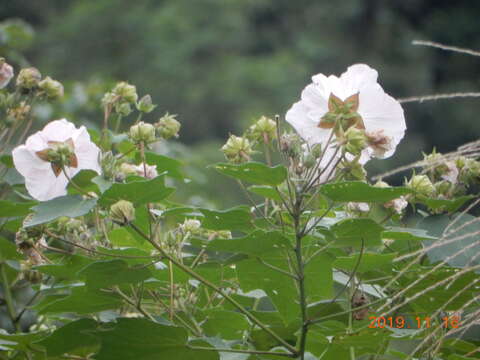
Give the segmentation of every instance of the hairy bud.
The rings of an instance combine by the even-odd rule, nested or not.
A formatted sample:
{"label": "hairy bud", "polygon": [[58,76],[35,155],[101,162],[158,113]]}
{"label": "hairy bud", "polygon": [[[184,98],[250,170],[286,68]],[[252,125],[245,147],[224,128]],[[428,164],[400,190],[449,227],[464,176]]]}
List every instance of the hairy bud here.
{"label": "hairy bud", "polygon": [[179,136],[178,134],[181,128],[181,124],[176,119],[176,115],[172,115],[167,112],[163,117],[162,116],[156,124],[155,122],[155,126],[158,136],[163,138],[163,139],[167,140],[174,137],[176,138]]}
{"label": "hairy bud", "polygon": [[155,133],[155,127],[151,124],[140,121],[138,124],[131,126],[129,133],[129,136],[132,141],[137,144],[143,142],[144,144],[148,144],[154,142],[155,142],[156,138]]}
{"label": "hairy bud", "polygon": [[250,159],[251,154],[252,156],[253,150],[249,141],[249,140],[243,137],[239,137],[232,134],[227,141],[222,147],[221,150],[224,154],[226,158],[230,161],[234,163],[240,163],[251,160]]}
{"label": "hairy bud", "polygon": [[16,86],[22,91],[29,91],[37,88],[41,80],[41,74],[38,69],[32,67],[21,69],[17,77]]}
{"label": "hairy bud", "polygon": [[59,82],[55,80],[54,80],[47,76],[45,79],[41,80],[38,84],[38,86],[41,92],[41,95],[46,97],[47,99],[52,100],[56,100],[62,98],[64,94],[64,89],[63,85]]}
{"label": "hairy bud", "polygon": [[149,113],[155,109],[156,105],[155,106],[152,102],[151,96],[147,94],[148,95],[143,96],[136,105],[137,109],[141,112],[145,113]]}
{"label": "hairy bud", "polygon": [[112,221],[120,225],[127,225],[132,222],[135,218],[135,209],[132,203],[128,201],[124,200],[120,200],[114,204],[110,207],[110,216]]}

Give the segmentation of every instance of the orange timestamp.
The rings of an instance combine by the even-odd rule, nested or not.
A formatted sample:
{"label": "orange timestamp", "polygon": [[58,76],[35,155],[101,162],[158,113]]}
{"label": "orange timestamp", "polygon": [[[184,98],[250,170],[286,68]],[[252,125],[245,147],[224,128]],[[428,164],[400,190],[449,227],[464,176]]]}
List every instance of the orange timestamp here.
{"label": "orange timestamp", "polygon": [[[423,317],[418,316],[414,318],[408,318],[409,322],[405,317],[401,316],[391,317],[384,317],[370,316],[369,319],[370,321],[369,328],[386,328],[384,327],[407,329],[418,329],[423,327],[430,328],[432,323],[431,318],[427,316]],[[458,328],[460,325],[460,316],[445,316],[440,319],[442,328]]]}

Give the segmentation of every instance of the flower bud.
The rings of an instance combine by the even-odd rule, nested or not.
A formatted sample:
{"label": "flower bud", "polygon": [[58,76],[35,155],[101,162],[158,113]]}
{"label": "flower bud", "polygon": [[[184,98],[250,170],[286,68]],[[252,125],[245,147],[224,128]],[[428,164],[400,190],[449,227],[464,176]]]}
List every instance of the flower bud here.
{"label": "flower bud", "polygon": [[167,112],[164,116],[160,118],[158,122],[155,125],[158,136],[159,136],[167,140],[173,137],[177,138],[181,127],[181,125],[176,119],[176,115],[171,115]]}
{"label": "flower bud", "polygon": [[120,82],[119,81],[112,91],[113,94],[118,97],[122,100],[129,103],[133,104],[137,102],[138,97],[135,86],[127,83],[128,82]]}
{"label": "flower bud", "polygon": [[358,162],[358,156],[352,161],[343,161],[339,164],[339,168],[340,168],[344,175],[344,179],[347,180],[365,180],[366,178],[366,172],[363,166],[363,165]]}
{"label": "flower bud", "polygon": [[201,223],[199,220],[193,219],[186,219],[182,225],[183,230],[186,232],[194,232],[201,228]]}
{"label": "flower bud", "polygon": [[374,187],[383,188],[389,188],[390,186],[389,184],[383,181],[379,180],[380,181],[376,181],[378,182],[374,184]]}
{"label": "flower bud", "polygon": [[31,110],[31,106],[27,105],[25,101],[22,101],[17,105],[8,109],[7,114],[7,123],[12,124],[17,121],[22,121],[26,119]]}
{"label": "flower bud", "polygon": [[304,156],[303,162],[303,166],[308,169],[312,168],[316,165],[317,161],[317,159],[310,153]]}
{"label": "flower bud", "polygon": [[253,151],[249,140],[243,137],[239,137],[232,134],[227,141],[222,147],[221,150],[224,154],[226,158],[230,161],[234,163],[241,163],[250,160],[250,156],[252,155]]}
{"label": "flower bud", "polygon": [[384,204],[384,207],[393,209],[397,214],[401,214],[404,209],[408,206],[408,203],[405,197],[403,196],[398,197],[400,198],[394,199]]}
{"label": "flower bud", "polygon": [[47,77],[38,83],[38,86],[42,93],[47,99],[52,100],[56,100],[62,98],[64,94],[64,90],[63,85],[59,82],[55,80],[54,80],[47,76]]}
{"label": "flower bud", "polygon": [[126,225],[132,222],[135,218],[135,209],[132,203],[124,200],[120,200],[114,204],[110,208],[110,216],[112,221],[120,225]]}
{"label": "flower bud", "polygon": [[301,147],[301,141],[297,134],[290,133],[286,133],[288,134],[283,134],[280,139],[280,147],[283,152],[289,157],[293,158],[297,158],[300,154],[302,152]]}
{"label": "flower bud", "polygon": [[124,102],[120,102],[116,103],[114,108],[116,113],[122,116],[128,116],[132,111],[132,109],[130,103]]}
{"label": "flower bud", "polygon": [[370,211],[370,207],[368,203],[362,202],[348,202],[346,206],[347,211],[356,215],[363,215],[369,212]]}
{"label": "flower bud", "polygon": [[14,72],[12,66],[7,63],[6,62],[4,58],[0,58],[0,89],[6,87],[14,75]]}
{"label": "flower bud", "polygon": [[30,68],[25,68],[20,70],[20,72],[17,77],[16,84],[18,88],[23,91],[27,91],[35,89],[39,84],[41,80],[41,74],[38,69],[32,67],[28,67]]}
{"label": "flower bud", "polygon": [[151,124],[142,121],[137,124],[131,127],[129,132],[129,136],[134,143],[140,143],[142,142],[146,144],[150,143],[155,142],[156,138],[155,133],[155,127]]}
{"label": "flower bud", "polygon": [[102,173],[105,179],[113,180],[115,176],[116,172],[117,161],[115,157],[111,151],[106,152],[101,154],[100,164],[102,171]]}
{"label": "flower bud", "polygon": [[418,195],[429,197],[433,196],[435,193],[435,188],[434,186],[428,177],[429,176],[423,175],[415,175],[407,182],[406,186],[411,189]]}
{"label": "flower bud", "polygon": [[148,95],[143,96],[136,105],[137,109],[141,112],[145,113],[149,113],[155,109],[156,105],[152,104],[152,101],[151,96],[147,94]]}
{"label": "flower bud", "polygon": [[249,129],[249,134],[251,139],[267,143],[276,137],[276,122],[271,119],[263,116],[253,124]]}
{"label": "flower bud", "polygon": [[312,156],[313,156],[317,159],[321,157],[323,152],[322,146],[319,142],[319,144],[314,144],[311,148],[310,152]]}
{"label": "flower bud", "polygon": [[22,262],[21,265],[21,274],[24,280],[25,280],[33,284],[37,284],[41,282],[43,278],[43,274],[36,270],[33,270],[31,264],[28,262]]}
{"label": "flower bud", "polygon": [[364,130],[359,129],[355,127],[350,127],[344,134],[345,150],[355,156],[360,154],[367,146],[367,138]]}

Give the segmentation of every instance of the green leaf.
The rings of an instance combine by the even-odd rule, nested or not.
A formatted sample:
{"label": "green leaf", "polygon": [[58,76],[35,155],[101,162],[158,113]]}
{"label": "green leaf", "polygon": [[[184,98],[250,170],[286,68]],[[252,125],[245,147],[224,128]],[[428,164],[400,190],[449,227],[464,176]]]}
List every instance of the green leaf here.
{"label": "green leaf", "polygon": [[[386,270],[391,271],[393,259],[396,257],[396,253],[383,254],[371,253],[364,253],[360,259],[360,263],[356,272],[363,273],[375,270]],[[358,262],[359,254],[354,254],[356,255],[345,257],[339,257],[333,262],[333,266],[338,269],[349,271],[353,270]]]}
{"label": "green leaf", "polygon": [[206,315],[206,320],[202,326],[207,336],[212,337],[219,336],[220,338],[228,340],[241,339],[245,330],[249,330],[250,324],[244,315],[238,312],[228,311],[217,309],[211,309],[203,314]]}
{"label": "green leaf", "polygon": [[97,199],[84,199],[79,195],[68,195],[59,197],[39,204],[31,208],[35,212],[34,216],[25,223],[25,227],[29,227],[49,222],[63,216],[74,218],[84,215],[94,208],[97,202]]}
{"label": "green leaf", "polygon": [[397,227],[392,227],[382,232],[382,239],[389,239],[407,241],[435,240],[437,238],[427,234],[427,231],[421,229],[417,229]]}
{"label": "green leaf", "polygon": [[40,340],[46,336],[46,332],[39,332],[20,334],[9,334],[4,330],[0,328],[0,350],[2,346],[4,346],[10,349],[15,349],[25,351],[35,349],[32,344]]}
{"label": "green leaf", "polygon": [[1,155],[0,158],[0,162],[4,164],[7,168],[12,168],[14,167],[13,158],[11,155]]}
{"label": "green leaf", "polygon": [[[447,226],[451,223],[452,219],[446,216],[431,216],[424,219],[418,226],[428,230],[430,233],[439,237],[436,243],[447,242],[451,239],[458,238],[458,240],[427,250],[428,259],[433,263],[445,260],[450,266],[457,267],[461,267],[472,266],[480,264],[480,245],[478,241],[478,234],[480,231],[480,223],[477,218],[469,214],[462,214],[459,218],[455,218],[455,223],[450,230],[454,230],[442,239],[443,233]],[[425,247],[432,245],[435,241],[423,241]],[[480,273],[480,269],[475,272]]]}
{"label": "green leaf", "polygon": [[160,173],[166,172],[168,176],[179,179],[185,178],[182,172],[183,163],[175,159],[165,156],[151,152],[146,152],[145,155],[147,164],[152,165],[156,165],[157,172]]}
{"label": "green leaf", "polygon": [[9,260],[18,260],[23,259],[23,257],[17,250],[17,248],[14,243],[0,236],[0,261]]}
{"label": "green leaf", "polygon": [[206,209],[197,209],[205,216],[202,220],[202,227],[212,230],[231,230],[248,231],[252,229],[253,225],[252,221],[253,219],[248,207],[244,206],[241,206],[229,209],[217,211]]}
{"label": "green leaf", "polygon": [[281,197],[275,188],[268,186],[253,185],[247,188],[251,192],[266,198],[280,202],[282,201]]}
{"label": "green leaf", "polygon": [[410,189],[403,187],[393,187],[385,188],[375,187],[360,181],[351,181],[349,182],[343,182],[331,184],[326,184],[321,187],[320,192],[332,200],[340,202],[379,202],[383,203],[398,198],[403,195],[411,193]]}
{"label": "green leaf", "polygon": [[136,206],[148,203],[161,201],[173,193],[175,189],[170,187],[165,186],[164,177],[160,175],[153,179],[141,181],[133,181],[129,183],[116,183],[103,193],[99,201],[102,206],[108,206],[120,200],[124,200],[131,201]]}
{"label": "green leaf", "polygon": [[305,274],[305,286],[307,294],[307,298],[310,303],[323,299],[327,299],[333,297],[333,283],[332,258],[328,255],[323,253],[316,256],[306,264],[304,272]]}
{"label": "green leaf", "polygon": [[94,261],[89,258],[78,255],[69,255],[63,264],[56,264],[40,265],[35,267],[35,269],[43,273],[54,277],[58,280],[74,280],[82,278],[78,276],[78,271],[85,267]]}
{"label": "green leaf", "polygon": [[[281,273],[266,266],[255,260],[245,260],[236,264],[236,268],[241,288],[244,292],[249,292],[258,289],[264,290],[274,304],[277,311],[281,314],[282,318],[286,324],[296,320],[299,316],[299,307],[297,303],[291,300],[297,295],[297,290],[293,279]],[[268,263],[277,267],[285,271],[290,271],[288,264],[285,260],[281,261],[280,260],[274,261],[270,258]]]}
{"label": "green leaf", "polygon": [[99,344],[98,338],[89,333],[96,329],[97,325],[95,320],[84,318],[69,323],[55,330],[51,335],[37,343],[35,343],[46,348],[46,350],[49,356],[60,356],[65,353],[74,351],[83,348],[93,348]]}
{"label": "green leaf", "polygon": [[270,254],[275,251],[281,251],[289,247],[289,240],[283,236],[280,232],[276,231],[266,232],[262,230],[258,230],[244,237],[231,239],[215,239],[208,243],[208,250],[222,251],[226,252],[247,254],[253,256],[257,256],[261,257],[262,254]]}
{"label": "green leaf", "polygon": [[357,248],[360,248],[363,240],[366,247],[377,246],[381,245],[381,234],[384,228],[371,219],[363,218],[357,218],[355,219],[344,219],[334,224],[330,229],[333,233],[335,237],[335,241],[334,246],[349,246]]}
{"label": "green leaf", "polygon": [[10,217],[25,216],[29,214],[30,210],[33,205],[37,204],[37,202],[31,202],[15,203],[10,201],[0,200],[0,217]]}
{"label": "green leaf", "polygon": [[150,243],[146,241],[135,232],[123,227],[117,228],[108,233],[108,238],[111,244],[118,247],[128,247],[137,248],[150,251],[154,248]]}
{"label": "green leaf", "polygon": [[456,211],[468,201],[476,197],[477,196],[471,195],[467,195],[463,196],[457,197],[453,199],[441,199],[427,198],[421,199],[421,202],[428,206],[431,210],[443,210],[451,213]]}
{"label": "green leaf", "polygon": [[[79,187],[85,192],[98,192],[98,187],[92,180],[98,176],[97,172],[90,170],[82,170],[73,177],[72,182],[76,184]],[[68,185],[68,190],[69,194],[78,194],[79,192],[76,187],[75,188],[70,182]]]}
{"label": "green leaf", "polygon": [[145,280],[152,276],[149,270],[143,266],[137,267],[129,267],[126,261],[114,259],[116,260],[101,261],[95,262],[82,269],[78,274],[86,277],[86,283],[87,287],[93,289],[104,288],[115,285],[130,283],[137,283]]}
{"label": "green leaf", "polygon": [[96,184],[98,187],[101,193],[103,193],[111,187],[113,183],[110,181],[106,179],[101,175],[99,175],[91,179],[92,183]]}
{"label": "green leaf", "polygon": [[217,171],[223,174],[239,180],[249,182],[258,185],[269,185],[273,186],[281,184],[287,177],[287,170],[283,165],[279,165],[272,167],[270,167],[262,163],[256,162],[248,162],[243,164],[238,165],[226,163],[219,163],[213,166]]}
{"label": "green leaf", "polygon": [[113,329],[108,331],[102,331],[97,333],[101,340],[101,349],[95,358],[98,360],[116,360],[121,359],[152,360],[165,359],[188,360],[192,359],[199,360],[217,360],[219,357],[218,353],[211,351],[195,351],[186,347],[188,338],[187,333],[183,328],[163,325],[139,318],[120,318]]}
{"label": "green leaf", "polygon": [[84,287],[73,287],[71,294],[64,298],[53,302],[47,305],[41,309],[40,314],[55,313],[67,313],[86,314],[98,312],[111,309],[115,309],[123,305],[123,301],[121,299],[114,295],[100,291],[93,291]]}

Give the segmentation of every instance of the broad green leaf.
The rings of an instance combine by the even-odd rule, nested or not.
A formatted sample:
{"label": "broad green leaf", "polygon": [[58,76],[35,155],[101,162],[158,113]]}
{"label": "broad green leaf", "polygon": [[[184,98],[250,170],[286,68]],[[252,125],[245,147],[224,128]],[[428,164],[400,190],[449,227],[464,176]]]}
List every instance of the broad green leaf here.
{"label": "broad green leaf", "polygon": [[97,338],[89,333],[96,329],[97,323],[92,319],[83,318],[69,323],[57,329],[50,335],[36,344],[45,347],[48,355],[51,356],[60,356],[67,352],[71,352],[83,348],[93,348],[98,346],[99,342]]}
{"label": "broad green leaf", "polygon": [[476,197],[477,196],[471,195],[466,195],[464,196],[457,197],[453,199],[441,199],[427,198],[421,199],[421,202],[428,206],[431,210],[441,210],[452,213],[456,211],[461,207],[468,201]]}
{"label": "broad green leaf", "polygon": [[206,319],[202,326],[207,336],[212,337],[218,336],[223,339],[229,340],[242,339],[244,331],[249,329],[250,325],[246,317],[242,314],[238,312],[221,310],[219,309],[213,309],[205,312]]}
{"label": "broad green leaf", "polygon": [[280,232],[274,231],[266,232],[262,230],[258,230],[244,237],[231,239],[215,239],[208,243],[207,249],[211,250],[235,253],[241,253],[261,257],[261,255],[265,253],[269,254],[275,251],[281,251],[289,248],[289,240],[283,236]]}
{"label": "broad green leaf", "polygon": [[[288,276],[266,266],[255,260],[245,260],[238,263],[236,267],[241,289],[245,292],[252,291],[258,289],[264,290],[272,301],[286,324],[291,322],[297,319],[299,315],[299,305],[293,300],[297,295],[297,290],[293,279]],[[275,261],[269,260],[269,263],[285,271],[290,271],[286,262]]]}
{"label": "broad green leaf", "polygon": [[124,200],[131,201],[136,206],[152,202],[157,202],[163,200],[174,192],[174,188],[165,186],[164,177],[160,175],[153,179],[147,180],[134,181],[127,183],[115,183],[101,195],[99,202],[102,206],[108,206],[120,200]]}
{"label": "broad green leaf", "polygon": [[54,313],[67,313],[86,314],[98,312],[111,309],[116,309],[124,304],[120,298],[112,294],[100,291],[101,290],[95,291],[90,290],[85,287],[73,287],[71,294],[64,298],[51,303],[42,308],[40,312],[41,314]]}
{"label": "broad green leaf", "polygon": [[382,232],[382,239],[389,239],[407,241],[435,240],[438,238],[428,235],[426,230],[409,228],[396,227],[392,227]]}
{"label": "broad green leaf", "polygon": [[270,167],[262,163],[256,162],[248,162],[246,163],[238,165],[226,163],[219,163],[213,166],[217,171],[223,174],[239,180],[244,181],[258,185],[269,185],[273,186],[281,184],[287,178],[287,170],[283,165],[279,165],[272,167]]}
{"label": "broad green leaf", "polygon": [[0,348],[3,346],[11,349],[15,349],[24,351],[34,349],[38,349],[32,344],[38,341],[45,337],[47,333],[43,331],[41,332],[37,332],[17,334],[9,334],[4,330],[0,328]]}
{"label": "broad green leaf", "polygon": [[129,267],[126,261],[114,259],[116,260],[101,261],[95,262],[82,269],[78,274],[86,277],[86,283],[87,287],[93,289],[102,288],[106,288],[113,285],[132,283],[137,283],[145,280],[152,276],[150,272],[145,266]]}
{"label": "broad green leaf", "polygon": [[[76,185],[86,192],[98,192],[98,188],[97,184],[91,181],[98,176],[97,172],[90,170],[82,170],[74,176],[72,180]],[[68,194],[79,194],[79,190],[74,186],[70,183],[68,186]]]}
{"label": "broad green leaf", "polygon": [[[163,325],[141,318],[120,318],[117,322],[114,328],[108,331],[104,330],[97,333],[101,341],[101,349],[95,358],[98,360],[117,360],[121,359],[152,360],[165,359],[188,360],[192,359],[199,360],[217,360],[219,357],[218,353],[211,351],[195,351],[186,347],[188,338],[187,333],[183,328]],[[201,344],[205,346],[203,342]]]}
{"label": "broad green leaf", "polygon": [[139,237],[135,232],[129,230],[124,227],[120,227],[122,228],[117,228],[113,230],[108,233],[108,238],[110,243],[118,247],[128,247],[139,248],[145,250],[152,250],[153,246],[148,242],[144,239]]}
{"label": "broad green leaf", "polygon": [[231,230],[248,231],[253,228],[253,219],[248,207],[239,207],[231,208],[231,209],[215,211],[216,210],[202,209],[197,209],[202,213],[204,217],[202,220],[202,227],[211,230]]}
{"label": "broad green leaf", "polygon": [[[478,240],[478,234],[480,231],[480,220],[469,214],[462,214],[460,218],[455,219],[455,223],[450,229],[451,233],[442,239],[442,235],[447,226],[454,220],[446,216],[431,216],[424,219],[418,226],[429,231],[429,233],[439,237],[439,239],[434,241],[424,241],[423,245],[427,248],[434,243],[438,246],[442,242],[447,242],[454,238],[458,238],[458,240],[436,247],[427,251],[428,259],[434,263],[445,260],[450,266],[457,267],[473,266],[480,264],[480,244]],[[476,271],[480,274],[480,269]]]}
{"label": "broad green leaf", "polygon": [[59,197],[39,204],[31,208],[35,213],[33,217],[26,222],[25,226],[28,227],[49,222],[63,216],[71,217],[72,218],[81,216],[86,214],[95,207],[98,199],[83,199],[83,197],[79,195],[68,195]]}
{"label": "broad green leaf", "polygon": [[334,201],[343,202],[386,202],[400,197],[400,196],[409,194],[412,191],[404,187],[393,187],[385,188],[375,187],[363,182],[357,181],[352,181],[348,182],[343,182],[331,184],[326,184],[321,187],[320,192],[329,198]]}
{"label": "broad green leaf", "polygon": [[333,293],[333,285],[332,258],[327,254],[319,254],[309,261],[304,270],[305,276],[305,286],[309,303],[324,299],[332,298]]}
{"label": "broad green leaf", "polygon": [[152,165],[156,165],[157,172],[160,173],[166,172],[168,176],[179,179],[185,178],[182,172],[183,163],[175,159],[162,155],[151,152],[146,152],[145,155],[147,164]]}
{"label": "broad green leaf", "polygon": [[110,181],[106,179],[101,175],[99,175],[91,179],[92,183],[93,183],[97,185],[101,193],[103,193],[111,187],[113,183]]}
{"label": "broad green leaf", "polygon": [[77,255],[71,255],[66,258],[63,264],[49,264],[36,266],[35,269],[43,273],[54,277],[58,280],[70,280],[83,279],[83,277],[79,276],[78,273],[81,269],[93,262],[93,260],[89,258],[83,256]]}
{"label": "broad green leaf", "polygon": [[38,203],[36,202],[29,202],[17,203],[9,201],[0,200],[0,217],[11,217],[24,216],[28,215],[31,211],[31,207]]}
{"label": "broad green leaf", "polygon": [[247,188],[251,192],[266,198],[269,199],[280,202],[282,201],[281,197],[275,188],[269,186],[253,185]]}
{"label": "broad green leaf", "polygon": [[14,243],[0,236],[0,261],[7,260],[18,260],[23,259],[23,257],[17,250],[17,248]]}
{"label": "broad green leaf", "polygon": [[361,248],[362,240],[363,239],[365,247],[377,246],[381,245],[381,234],[384,228],[371,219],[363,218],[355,218],[353,219],[344,219],[334,224],[330,229],[333,233],[335,237],[335,241],[334,246],[349,246],[357,248]]}
{"label": "broad green leaf", "polygon": [[[361,258],[357,270],[358,273],[363,273],[375,270],[391,271],[393,259],[396,257],[396,253],[383,254],[371,253],[364,253]],[[349,271],[353,270],[358,262],[359,258],[359,253],[351,256],[345,257],[339,257],[333,262],[333,266],[338,269]]]}

